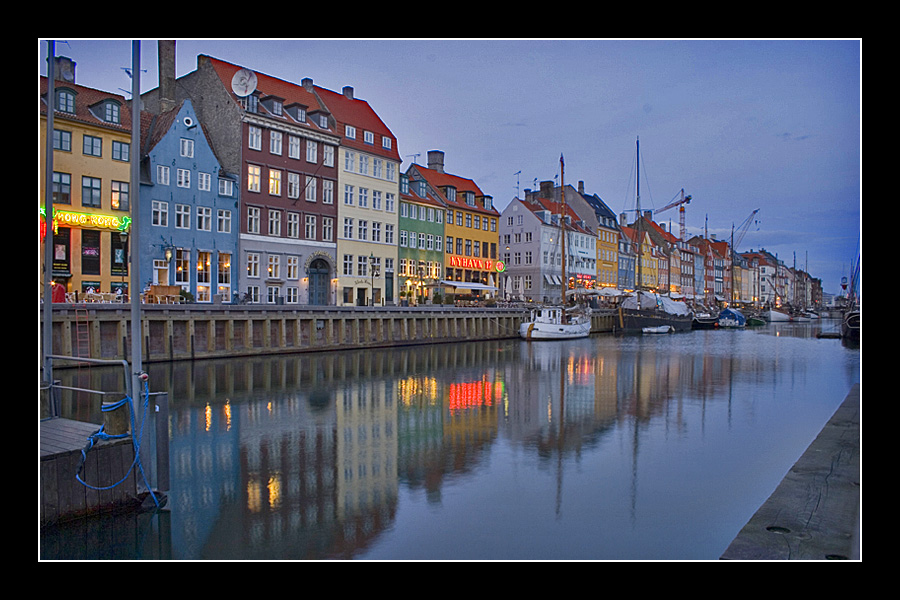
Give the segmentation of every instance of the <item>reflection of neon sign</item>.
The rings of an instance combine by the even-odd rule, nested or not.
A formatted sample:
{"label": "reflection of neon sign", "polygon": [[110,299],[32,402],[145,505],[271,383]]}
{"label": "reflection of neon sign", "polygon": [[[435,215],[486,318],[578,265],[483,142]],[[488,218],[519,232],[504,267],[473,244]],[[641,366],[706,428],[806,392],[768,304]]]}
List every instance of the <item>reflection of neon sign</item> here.
{"label": "reflection of neon sign", "polygon": [[[133,219],[127,216],[105,215],[101,214],[83,213],[68,211],[59,211],[53,210],[53,224],[54,234],[58,231],[59,226],[89,227],[122,231],[127,231]],[[42,207],[40,211],[42,218],[46,216]]]}
{"label": "reflection of neon sign", "polygon": [[459,268],[472,269],[486,271],[494,271],[501,272],[505,270],[505,264],[501,261],[497,261],[490,259],[482,259],[454,256],[456,255],[450,255],[450,266]]}
{"label": "reflection of neon sign", "polygon": [[485,381],[465,383],[456,383],[449,386],[448,400],[451,413],[463,410],[481,407],[490,407],[500,403],[503,396],[503,382],[492,383]]}

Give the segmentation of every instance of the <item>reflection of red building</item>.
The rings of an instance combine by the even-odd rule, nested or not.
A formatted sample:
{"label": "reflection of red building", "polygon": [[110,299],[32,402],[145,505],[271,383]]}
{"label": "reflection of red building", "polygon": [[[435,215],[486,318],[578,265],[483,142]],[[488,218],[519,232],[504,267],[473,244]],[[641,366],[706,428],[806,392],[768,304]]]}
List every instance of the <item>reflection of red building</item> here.
{"label": "reflection of red building", "polygon": [[478,382],[450,384],[448,400],[448,406],[451,413],[472,408],[496,406],[502,398],[503,388],[502,382],[491,383],[486,381],[478,381]]}

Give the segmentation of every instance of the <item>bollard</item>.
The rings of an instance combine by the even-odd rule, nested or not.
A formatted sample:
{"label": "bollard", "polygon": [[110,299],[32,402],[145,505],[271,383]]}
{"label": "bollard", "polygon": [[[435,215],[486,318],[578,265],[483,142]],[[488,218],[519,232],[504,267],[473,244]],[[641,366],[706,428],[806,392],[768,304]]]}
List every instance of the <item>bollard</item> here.
{"label": "bollard", "polygon": [[102,402],[102,412],[104,419],[104,431],[110,435],[123,435],[128,433],[129,427],[129,408],[127,403],[120,403],[118,407],[112,408],[118,402]]}

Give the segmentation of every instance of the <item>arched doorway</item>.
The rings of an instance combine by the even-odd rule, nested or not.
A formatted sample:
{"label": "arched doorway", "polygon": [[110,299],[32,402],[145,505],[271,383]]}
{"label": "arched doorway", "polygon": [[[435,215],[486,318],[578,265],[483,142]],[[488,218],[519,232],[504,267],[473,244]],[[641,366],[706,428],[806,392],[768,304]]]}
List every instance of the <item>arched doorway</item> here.
{"label": "arched doorway", "polygon": [[328,263],[322,259],[317,259],[311,262],[308,269],[309,285],[309,304],[314,305],[327,305],[330,287],[330,272]]}

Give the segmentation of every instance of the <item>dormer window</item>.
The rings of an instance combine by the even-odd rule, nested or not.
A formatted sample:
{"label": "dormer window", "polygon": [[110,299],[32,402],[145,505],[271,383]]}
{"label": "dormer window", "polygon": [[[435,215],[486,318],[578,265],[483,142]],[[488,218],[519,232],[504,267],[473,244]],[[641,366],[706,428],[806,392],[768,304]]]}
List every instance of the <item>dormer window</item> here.
{"label": "dormer window", "polygon": [[382,145],[383,149],[390,150],[392,147],[392,142],[391,138],[384,136],[382,138]]}
{"label": "dormer window", "polygon": [[283,112],[283,103],[282,99],[274,96],[268,96],[260,101],[268,112],[274,116],[282,116]]}
{"label": "dormer window", "polygon": [[468,191],[464,192],[465,197],[465,201],[467,205],[471,206],[475,206],[475,197],[474,192]]}
{"label": "dormer window", "polygon": [[75,94],[73,91],[66,89],[59,89],[56,93],[56,110],[74,114],[75,112]]}
{"label": "dormer window", "polygon": [[490,196],[484,196],[483,201],[484,208],[487,210],[492,210],[492,197]]}
{"label": "dormer window", "polygon": [[120,123],[120,107],[118,103],[111,101],[104,102],[103,113],[103,120],[109,123],[113,123],[117,124]]}
{"label": "dormer window", "polygon": [[253,113],[258,113],[259,97],[255,94],[251,94],[247,96],[240,99],[240,103],[243,108],[248,112]]}
{"label": "dormer window", "polygon": [[356,139],[356,130],[354,126],[349,125],[345,125],[345,136],[349,139]]}
{"label": "dormer window", "polygon": [[307,113],[306,106],[294,103],[285,107],[284,110],[291,118],[300,123],[306,123]]}
{"label": "dormer window", "polygon": [[448,201],[455,202],[456,200],[456,188],[452,186],[446,186],[444,189],[444,193]]}
{"label": "dormer window", "polygon": [[365,131],[364,134],[364,142],[367,144],[374,144],[374,134],[373,132]]}
{"label": "dormer window", "polygon": [[320,115],[319,120],[319,126],[324,129],[328,129],[328,119],[327,115]]}
{"label": "dormer window", "polygon": [[409,179],[407,175],[403,174],[400,178],[400,188],[401,194],[409,194]]}

